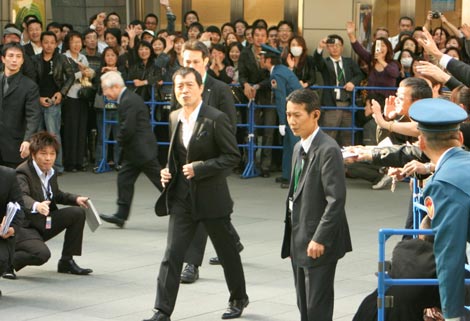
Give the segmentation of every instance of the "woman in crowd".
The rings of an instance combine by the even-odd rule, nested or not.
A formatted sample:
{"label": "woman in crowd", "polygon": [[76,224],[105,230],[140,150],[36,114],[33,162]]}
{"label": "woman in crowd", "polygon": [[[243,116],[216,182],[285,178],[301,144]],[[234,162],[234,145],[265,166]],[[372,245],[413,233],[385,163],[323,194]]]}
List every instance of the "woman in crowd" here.
{"label": "woman in crowd", "polygon": [[446,42],[449,35],[448,31],[442,27],[438,27],[434,29],[432,34],[433,36],[433,38],[436,44],[441,51],[444,51]]}
{"label": "woman in crowd", "polygon": [[191,11],[186,12],[183,17],[183,21],[185,29],[184,30],[184,35],[188,36],[188,32],[191,24],[197,22],[199,22],[199,17],[197,12],[193,10],[189,10]]}
{"label": "woman in crowd", "polygon": [[235,27],[229,22],[227,22],[222,25],[221,30],[222,39],[224,39],[225,40],[228,34],[231,33],[235,33]]}
{"label": "woman in crowd", "polygon": [[227,48],[231,43],[238,42],[238,38],[235,33],[233,33],[231,32],[227,34],[224,39],[224,44]]}
{"label": "woman in crowd", "polygon": [[226,60],[226,56],[225,47],[221,44],[214,44],[211,49],[211,59],[210,66],[208,72],[211,76],[222,81],[226,83],[232,83],[233,78],[228,75],[226,69],[228,65],[228,61]]}
{"label": "woman in crowd", "polygon": [[400,81],[404,79],[412,76],[412,67],[413,61],[415,58],[415,56],[412,51],[411,51],[407,49],[402,49],[404,50],[401,50],[399,55],[397,61],[400,62],[400,76],[397,82],[397,86]]}
{"label": "woman in crowd", "polygon": [[[100,81],[100,77],[107,72],[112,71],[118,71],[124,74],[125,72],[125,66],[119,65],[118,61],[119,53],[116,48],[108,47],[103,52],[101,58],[101,67],[96,77],[98,84],[98,93],[97,93],[94,105],[96,110],[97,132],[98,137],[96,147],[96,162],[94,170],[96,171],[102,159],[107,160],[108,151],[106,143],[105,145],[103,154],[103,140],[109,140],[111,131],[114,139],[116,140],[119,128],[117,124],[113,124],[107,123],[105,129],[107,129],[103,132],[104,127],[103,121],[105,116],[108,121],[118,121],[117,107],[115,103],[108,102],[104,102]],[[119,161],[120,149],[118,144],[113,144],[113,157],[111,160],[114,165],[116,170],[120,169]]]}
{"label": "woman in crowd", "polygon": [[137,48],[137,58],[135,62],[129,66],[129,71],[126,79],[133,82],[131,88],[137,93],[146,101],[150,100],[152,89],[162,78],[160,69],[155,66],[155,55],[152,46],[147,42],[141,41]]}
{"label": "woman in crowd", "polygon": [[302,36],[293,36],[288,43],[286,63],[289,68],[293,70],[299,80],[302,87],[306,88],[314,85],[316,81],[316,77],[315,68],[313,61],[313,57],[308,55],[307,50],[308,52],[307,46],[305,40]]}
{"label": "woman in crowd", "polygon": [[[355,34],[355,26],[354,22],[347,22],[347,32],[353,49],[358,55],[358,56],[368,64],[369,70],[367,81],[368,81],[367,85],[370,87],[395,87],[398,78],[400,74],[399,66],[397,62],[393,60],[393,52],[391,44],[386,38],[378,38],[373,44],[370,52],[365,49],[357,40]],[[384,98],[394,94],[396,90],[390,89],[375,89],[372,91],[383,96]]]}
{"label": "woman in crowd", "polygon": [[395,49],[395,53],[394,58],[399,61],[399,56],[402,50],[409,50],[415,57],[419,57],[423,54],[420,50],[418,43],[414,38],[411,37],[407,37],[401,41],[397,46]]}
{"label": "woman in crowd", "polygon": [[83,45],[82,37],[79,32],[73,31],[69,33],[64,42],[65,55],[68,63],[72,66],[75,76],[75,82],[67,93],[66,98],[62,106],[63,134],[64,167],[66,171],[76,172],[78,170],[86,171],[85,160],[85,156],[87,134],[88,102],[79,98],[79,91],[82,87],[82,83],[87,80],[90,84],[95,72],[88,66],[88,62],[86,57],[81,52]]}

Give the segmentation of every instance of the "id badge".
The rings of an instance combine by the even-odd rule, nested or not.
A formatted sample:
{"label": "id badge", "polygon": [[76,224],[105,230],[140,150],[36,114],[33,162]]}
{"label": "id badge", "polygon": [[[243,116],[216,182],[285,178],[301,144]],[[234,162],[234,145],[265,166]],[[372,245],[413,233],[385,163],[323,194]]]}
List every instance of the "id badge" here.
{"label": "id badge", "polygon": [[47,216],[46,218],[46,222],[45,229],[51,229],[51,221],[52,221],[50,216]]}

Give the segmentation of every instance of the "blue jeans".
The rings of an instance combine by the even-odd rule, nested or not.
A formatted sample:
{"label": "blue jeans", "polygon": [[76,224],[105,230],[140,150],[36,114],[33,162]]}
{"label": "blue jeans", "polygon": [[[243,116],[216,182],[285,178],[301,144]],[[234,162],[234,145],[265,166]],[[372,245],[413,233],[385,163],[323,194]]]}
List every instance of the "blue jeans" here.
{"label": "blue jeans", "polygon": [[[96,154],[96,166],[100,166],[99,165],[103,157],[103,121],[104,109],[96,108],[97,133]],[[111,131],[112,129],[113,135],[113,139],[116,141],[119,129],[118,124],[113,124],[107,123],[105,127],[104,137],[105,141],[109,139]],[[106,109],[106,120],[111,121],[118,121],[118,113],[116,109]],[[113,144],[113,160],[116,166],[119,162],[120,148],[118,144]],[[107,158],[108,144],[105,144],[104,151],[104,155],[105,161]]]}
{"label": "blue jeans", "polygon": [[58,172],[63,173],[64,169],[62,162],[62,149],[60,129],[61,127],[61,104],[56,104],[58,105],[53,105],[49,107],[41,107],[43,119],[42,128],[55,135],[58,142],[59,142],[60,148],[56,158],[55,164],[54,164]]}

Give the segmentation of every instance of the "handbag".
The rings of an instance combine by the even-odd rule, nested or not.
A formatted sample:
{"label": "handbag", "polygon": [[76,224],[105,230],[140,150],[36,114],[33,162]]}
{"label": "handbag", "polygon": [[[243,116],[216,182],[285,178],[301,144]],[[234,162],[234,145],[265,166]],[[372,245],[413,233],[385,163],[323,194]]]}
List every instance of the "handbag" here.
{"label": "handbag", "polygon": [[78,98],[87,102],[94,102],[97,91],[96,90],[92,85],[88,77],[82,77],[80,80],[81,87],[78,92]]}

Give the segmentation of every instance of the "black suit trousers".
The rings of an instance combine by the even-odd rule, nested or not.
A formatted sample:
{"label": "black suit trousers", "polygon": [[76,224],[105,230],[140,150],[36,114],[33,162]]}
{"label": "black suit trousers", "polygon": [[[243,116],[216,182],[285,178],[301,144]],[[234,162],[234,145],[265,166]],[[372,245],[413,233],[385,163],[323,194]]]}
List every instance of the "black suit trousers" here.
{"label": "black suit trousers", "polygon": [[[208,235],[202,223],[199,223],[195,234],[189,248],[188,249],[185,256],[184,262],[198,266],[202,265],[205,249],[207,241]],[[235,229],[233,225],[230,220],[229,225],[229,231],[234,239],[235,243],[240,243],[240,237]]]}
{"label": "black suit trousers", "polygon": [[36,230],[42,239],[36,238],[25,240],[18,243],[15,250],[14,263],[15,270],[19,270],[28,265],[40,265],[46,262],[50,258],[50,253],[47,247],[44,243],[65,230],[64,243],[63,242],[62,256],[67,257],[71,257],[75,255],[81,255],[82,248],[83,232],[85,221],[85,210],[77,206],[71,206],[54,211],[49,214],[51,217],[51,229],[45,229],[46,221],[46,217],[40,214],[36,214],[30,218],[31,223],[30,227]]}
{"label": "black suit trousers", "polygon": [[[173,208],[170,216],[166,251],[160,267],[157,283],[157,292],[155,304],[155,308],[169,315],[173,312],[180,283],[180,275],[182,270],[185,254],[198,228],[199,222],[193,220],[190,213],[186,210]],[[222,217],[224,218],[207,219],[199,221],[206,230],[214,245],[216,251],[224,270],[225,278],[230,295],[229,301],[243,299],[247,297],[246,292],[244,274],[240,256],[237,249],[234,239],[230,232],[230,217]]]}
{"label": "black suit trousers", "polygon": [[118,210],[117,217],[127,220],[129,216],[134,193],[134,185],[139,175],[143,172],[160,192],[163,189],[160,180],[160,172],[161,168],[157,157],[139,166],[132,163],[124,157],[121,170],[118,173],[117,183],[118,187]]}
{"label": "black suit trousers", "polygon": [[0,273],[2,273],[8,268],[12,265],[12,260],[13,254],[15,250],[15,237],[11,237],[7,239],[0,238]]}
{"label": "black suit trousers", "polygon": [[301,321],[332,321],[333,317],[334,299],[334,280],[337,262],[316,267],[298,267],[292,260],[292,264],[297,297],[297,303],[301,316]]}

